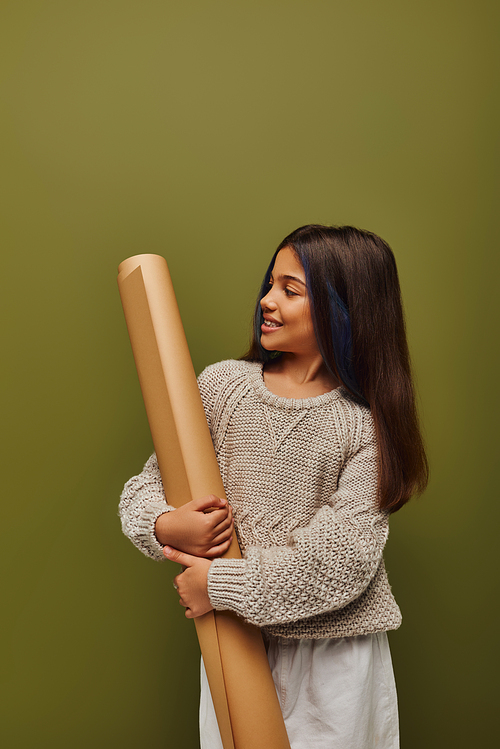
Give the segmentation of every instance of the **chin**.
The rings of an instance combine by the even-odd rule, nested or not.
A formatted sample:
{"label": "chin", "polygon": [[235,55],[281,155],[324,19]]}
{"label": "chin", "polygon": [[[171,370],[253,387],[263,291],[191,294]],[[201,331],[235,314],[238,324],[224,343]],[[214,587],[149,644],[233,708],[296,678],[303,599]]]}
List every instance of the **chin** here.
{"label": "chin", "polygon": [[266,341],[261,341],[261,344],[262,348],[268,352],[273,352],[277,350]]}

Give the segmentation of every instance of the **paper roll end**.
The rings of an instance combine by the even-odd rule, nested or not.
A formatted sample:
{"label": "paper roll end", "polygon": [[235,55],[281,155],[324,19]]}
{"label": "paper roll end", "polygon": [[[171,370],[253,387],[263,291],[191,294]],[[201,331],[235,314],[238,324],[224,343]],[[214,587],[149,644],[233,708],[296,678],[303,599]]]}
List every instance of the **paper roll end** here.
{"label": "paper roll end", "polygon": [[166,264],[166,259],[159,255],[150,253],[145,253],[132,256],[122,261],[118,267],[118,272],[119,276],[124,277],[130,274],[134,270],[147,260],[148,264],[157,263]]}

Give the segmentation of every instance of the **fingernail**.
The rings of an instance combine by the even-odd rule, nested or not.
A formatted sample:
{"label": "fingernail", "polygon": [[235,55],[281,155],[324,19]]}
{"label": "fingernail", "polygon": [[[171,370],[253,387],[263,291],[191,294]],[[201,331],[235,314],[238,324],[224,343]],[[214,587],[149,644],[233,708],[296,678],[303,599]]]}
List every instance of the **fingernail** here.
{"label": "fingernail", "polygon": [[167,546],[165,546],[163,552],[166,556],[168,556],[170,555],[172,551],[171,547]]}

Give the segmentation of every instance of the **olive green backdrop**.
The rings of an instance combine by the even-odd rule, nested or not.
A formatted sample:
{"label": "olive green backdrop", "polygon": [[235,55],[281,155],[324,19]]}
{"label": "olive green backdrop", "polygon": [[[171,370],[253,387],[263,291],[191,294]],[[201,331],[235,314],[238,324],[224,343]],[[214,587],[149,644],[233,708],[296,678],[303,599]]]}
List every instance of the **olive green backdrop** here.
{"label": "olive green backdrop", "polygon": [[170,265],[196,368],[244,352],[255,293],[272,251],[285,234],[305,222],[350,223],[378,232],[392,245],[398,259],[432,470],[430,490],[394,517],[387,558],[391,581],[404,615],[404,627],[390,636],[399,692],[403,749],[494,746],[497,721],[497,604],[498,492],[493,470],[498,427],[497,344],[492,331],[498,282],[497,188],[498,160],[498,15],[496,2],[452,0],[327,2],[319,0],[219,0],[176,3],[170,0],[4,0],[0,9],[2,184],[2,460],[2,574],[0,739],[6,748],[166,747],[197,748],[197,653],[192,623],[185,621],[170,582],[174,570],[142,557],[121,534],[115,511],[122,485],[149,457],[151,443],[116,287],[116,265],[127,256],[145,252],[164,254]]}

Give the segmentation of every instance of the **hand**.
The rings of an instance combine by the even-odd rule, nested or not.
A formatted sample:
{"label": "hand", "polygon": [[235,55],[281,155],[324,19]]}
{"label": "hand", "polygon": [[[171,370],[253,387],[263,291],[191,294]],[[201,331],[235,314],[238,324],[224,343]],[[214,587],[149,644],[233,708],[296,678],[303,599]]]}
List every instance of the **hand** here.
{"label": "hand", "polygon": [[214,495],[209,495],[200,499],[193,500],[175,510],[159,515],[155,525],[155,533],[160,544],[172,546],[194,556],[214,558],[222,555],[227,551],[231,543],[234,524],[233,523],[232,510],[227,500],[218,498]]}
{"label": "hand", "polygon": [[211,564],[210,560],[187,554],[165,545],[163,553],[168,559],[184,566],[185,570],[174,578],[174,583],[180,598],[179,603],[186,608],[185,617],[194,618],[202,615],[213,609],[209,599],[207,585],[208,572]]}

